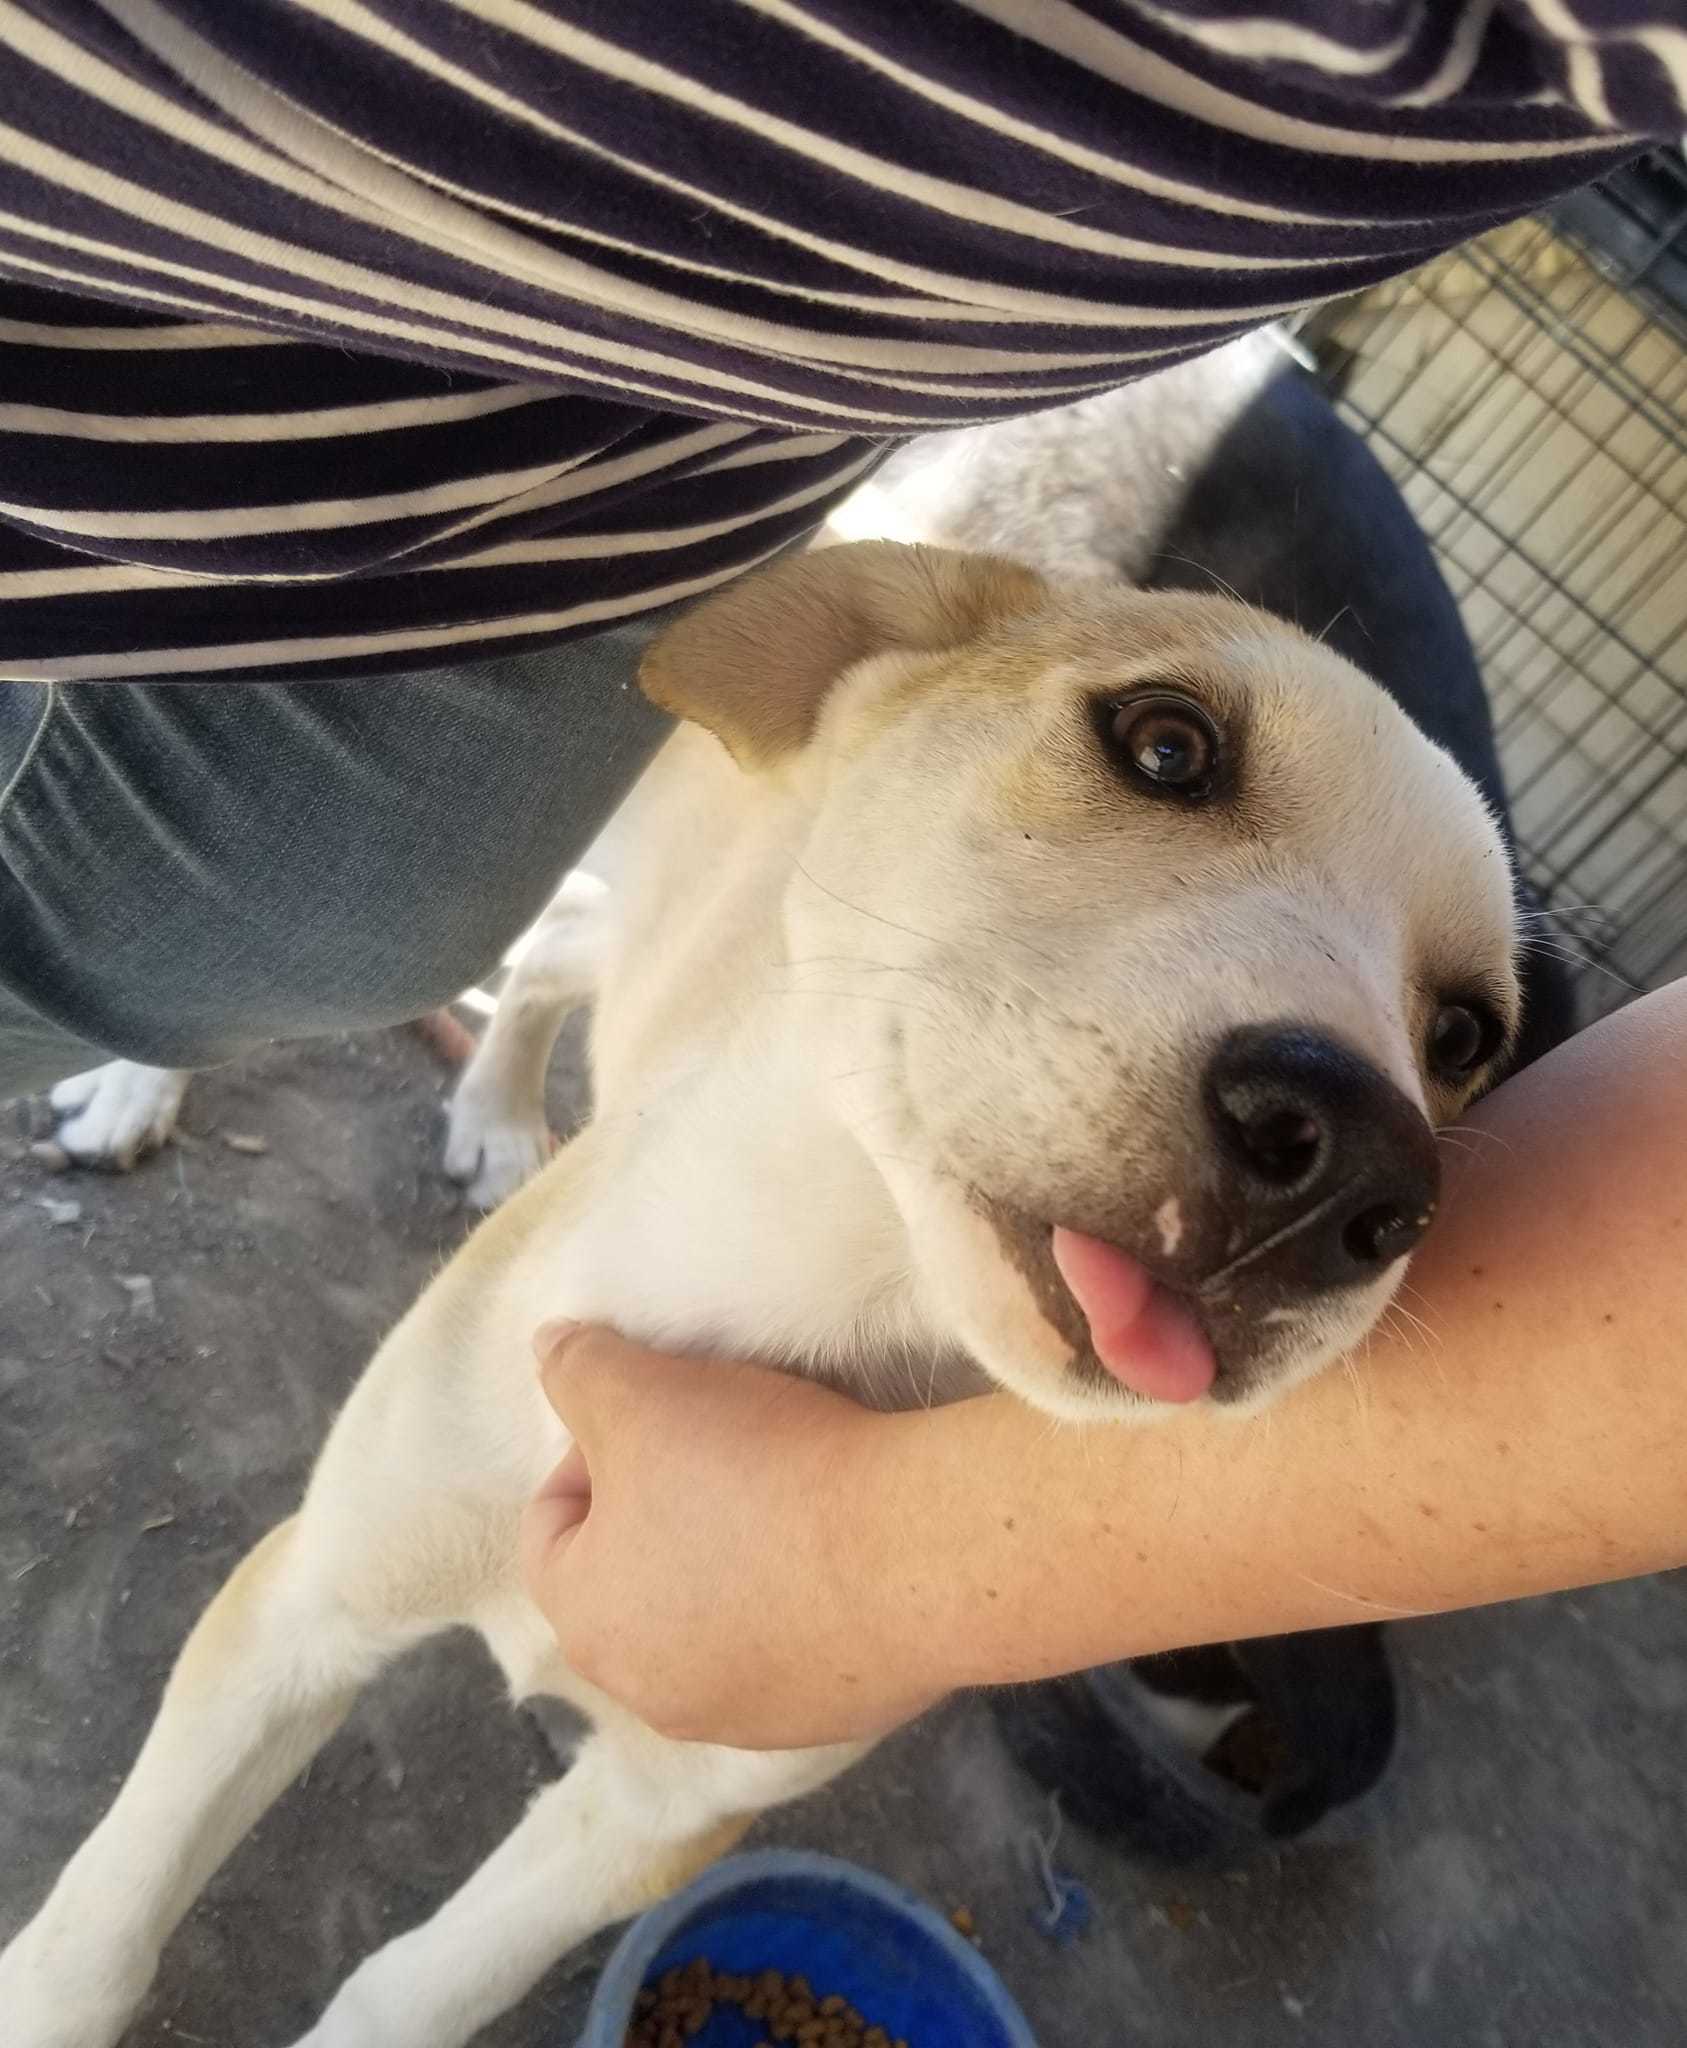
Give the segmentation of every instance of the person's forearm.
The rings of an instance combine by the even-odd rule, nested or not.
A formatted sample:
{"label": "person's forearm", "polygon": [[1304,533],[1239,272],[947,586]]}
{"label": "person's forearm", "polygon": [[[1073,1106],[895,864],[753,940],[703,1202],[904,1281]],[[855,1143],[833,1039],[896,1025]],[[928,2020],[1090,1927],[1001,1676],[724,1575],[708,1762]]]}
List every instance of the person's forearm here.
{"label": "person's forearm", "polygon": [[545,1390],[580,1448],[526,1519],[526,1579],[575,1668],[663,1732],[760,1748],[876,1736],[953,1686],[1021,1681],[1168,1647],[1473,1604],[1687,1561],[1687,982],[1586,1034],[1488,1102],[1454,1141],[1443,1213],[1411,1272],[1406,1309],[1358,1359],[1244,1421],[1192,1409],[1154,1427],[1053,1427],[1004,1394],[928,1414],[877,1416],[811,1383],[740,1363],[699,1369],[591,1330],[541,1334]]}
{"label": "person's forearm", "polygon": [[931,1688],[1034,1678],[1166,1647],[1471,1605],[1675,1565],[1687,1558],[1687,981],[1602,1023],[1499,1092],[1451,1139],[1444,1209],[1393,1314],[1352,1370],[1334,1370],[1258,1418],[1232,1422],[1195,1411],[1148,1429],[1051,1428],[1000,1395],[875,1426],[840,1567],[855,1574],[865,1633]]}

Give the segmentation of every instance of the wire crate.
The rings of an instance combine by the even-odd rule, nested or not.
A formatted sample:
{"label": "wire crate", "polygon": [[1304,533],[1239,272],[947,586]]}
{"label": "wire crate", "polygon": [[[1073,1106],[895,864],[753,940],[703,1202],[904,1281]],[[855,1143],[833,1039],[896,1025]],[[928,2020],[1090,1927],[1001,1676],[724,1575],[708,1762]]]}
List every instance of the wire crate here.
{"label": "wire crate", "polygon": [[1554,219],[1515,224],[1400,281],[1312,315],[1300,333],[1338,403],[1403,489],[1461,606],[1490,692],[1525,868],[1575,963],[1584,1018],[1687,971],[1687,169],[1675,153],[1663,152],[1571,203]]}

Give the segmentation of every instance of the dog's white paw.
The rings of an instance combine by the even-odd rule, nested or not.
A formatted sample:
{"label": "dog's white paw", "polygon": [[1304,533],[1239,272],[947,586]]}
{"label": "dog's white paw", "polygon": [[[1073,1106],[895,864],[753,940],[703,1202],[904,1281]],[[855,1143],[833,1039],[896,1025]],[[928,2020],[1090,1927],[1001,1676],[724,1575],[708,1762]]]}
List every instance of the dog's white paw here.
{"label": "dog's white paw", "polygon": [[141,1156],[165,1144],[173,1133],[190,1076],[186,1073],[119,1060],[68,1078],[51,1090],[50,1105],[64,1117],[56,1132],[57,1143],[78,1163],[128,1170]]}
{"label": "dog's white paw", "polygon": [[37,1922],[23,1931],[0,1956],[0,2038],[7,2048],[110,2048],[122,2035],[146,1988],[147,1978],[115,1984],[99,1970],[84,1940],[75,1955],[42,1937]]}
{"label": "dog's white paw", "polygon": [[[346,1979],[315,2026],[292,2043],[292,2048],[437,2048],[462,2041],[466,2030],[461,2023],[453,2025],[447,2015],[413,2012],[404,1990],[389,1983],[393,1959],[386,1950],[379,1950]],[[386,1982],[388,1995],[381,1997],[379,1987]]]}
{"label": "dog's white paw", "polygon": [[555,1144],[541,1107],[524,1108],[501,1099],[493,1100],[466,1086],[459,1089],[450,1106],[444,1165],[448,1177],[464,1184],[466,1201],[484,1210],[493,1209],[537,1173],[549,1159]]}

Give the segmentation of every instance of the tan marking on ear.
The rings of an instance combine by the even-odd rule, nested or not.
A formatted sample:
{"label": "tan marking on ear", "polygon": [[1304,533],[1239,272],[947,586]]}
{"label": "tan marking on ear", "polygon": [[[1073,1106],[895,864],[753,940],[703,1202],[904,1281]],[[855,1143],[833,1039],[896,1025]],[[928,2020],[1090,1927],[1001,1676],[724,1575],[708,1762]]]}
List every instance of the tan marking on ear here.
{"label": "tan marking on ear", "polygon": [[713,730],[744,769],[760,768],[807,743],[828,690],[842,672],[871,655],[896,651],[933,652],[965,645],[997,622],[1038,608],[1047,588],[1035,572],[995,557],[876,541],[844,545],[782,559],[691,610],[659,636],[640,665],[640,685],[655,705]]}

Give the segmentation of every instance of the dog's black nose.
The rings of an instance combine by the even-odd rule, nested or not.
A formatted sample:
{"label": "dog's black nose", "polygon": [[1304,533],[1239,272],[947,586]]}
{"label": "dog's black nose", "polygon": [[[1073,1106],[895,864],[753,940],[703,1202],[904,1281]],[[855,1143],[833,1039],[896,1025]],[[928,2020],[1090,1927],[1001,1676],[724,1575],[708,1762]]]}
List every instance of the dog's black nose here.
{"label": "dog's black nose", "polygon": [[1431,1129],[1422,1113],[1384,1074],[1356,1053],[1313,1028],[1287,1024],[1240,1028],[1221,1041],[1205,1073],[1205,1106],[1222,1161],[1225,1197],[1248,1215],[1243,1247],[1229,1263],[1298,1292],[1361,1284],[1413,1248],[1426,1230],[1439,1192],[1439,1161]]}

